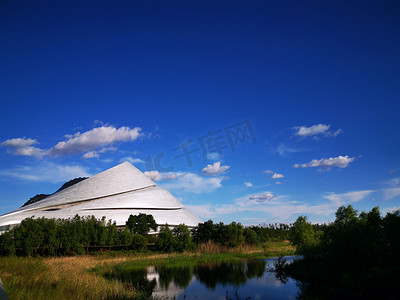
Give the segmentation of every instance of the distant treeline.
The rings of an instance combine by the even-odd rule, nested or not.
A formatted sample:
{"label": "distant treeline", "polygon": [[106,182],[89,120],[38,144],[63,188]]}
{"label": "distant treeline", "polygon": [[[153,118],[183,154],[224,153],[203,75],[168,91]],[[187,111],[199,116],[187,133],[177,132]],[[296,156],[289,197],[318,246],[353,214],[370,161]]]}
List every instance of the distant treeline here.
{"label": "distant treeline", "polygon": [[332,290],[340,291],[347,298],[364,297],[375,299],[385,299],[397,298],[400,292],[398,281],[400,277],[400,211],[388,213],[382,218],[378,207],[373,208],[370,212],[359,213],[350,205],[340,207],[336,213],[336,220],[329,225],[317,226],[310,224],[305,216],[298,217],[290,232],[290,240],[296,246],[298,253],[303,255],[303,258],[289,265],[281,262],[277,265],[281,276],[290,276],[301,281],[308,282],[310,287],[317,285],[332,288]]}
{"label": "distant treeline", "polygon": [[83,254],[89,252],[101,250],[115,250],[122,249],[140,251],[145,251],[149,247],[153,250],[164,252],[195,250],[198,245],[209,242],[228,248],[240,246],[245,244],[252,245],[257,245],[269,240],[285,240],[289,237],[290,226],[285,224],[262,226],[243,227],[240,223],[233,222],[229,224],[219,223],[214,223],[210,220],[200,224],[191,230],[183,224],[170,228],[167,224],[160,227],[158,234],[147,234],[152,230],[156,231],[158,227],[152,215],[141,214],[130,216],[124,227],[119,228],[111,221],[106,222],[104,217],[100,220],[93,217],[81,217],[77,215],[71,219],[64,219],[28,218],[23,220],[20,225],[0,236],[0,255],[5,256],[15,255],[24,256],[32,256],[36,255],[49,256]]}

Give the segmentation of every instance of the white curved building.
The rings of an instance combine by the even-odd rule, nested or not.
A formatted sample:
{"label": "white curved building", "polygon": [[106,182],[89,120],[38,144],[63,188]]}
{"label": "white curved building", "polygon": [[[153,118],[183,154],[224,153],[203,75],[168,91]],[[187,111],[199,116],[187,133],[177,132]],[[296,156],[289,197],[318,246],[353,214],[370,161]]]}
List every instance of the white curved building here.
{"label": "white curved building", "polygon": [[183,223],[192,228],[202,221],[190,211],[184,208],[182,204],[171,194],[166,190],[158,186],[129,162],[125,162],[53,194],[42,200],[32,204],[27,205],[16,210],[0,216],[0,233],[7,231],[18,225],[22,220],[29,217],[62,218],[72,218],[77,214],[81,216],[89,216],[94,215],[97,219],[105,216],[107,221],[111,219],[116,222],[117,226],[123,226],[131,214],[136,215],[140,213],[152,214],[157,224],[162,225],[167,223],[173,227]]}

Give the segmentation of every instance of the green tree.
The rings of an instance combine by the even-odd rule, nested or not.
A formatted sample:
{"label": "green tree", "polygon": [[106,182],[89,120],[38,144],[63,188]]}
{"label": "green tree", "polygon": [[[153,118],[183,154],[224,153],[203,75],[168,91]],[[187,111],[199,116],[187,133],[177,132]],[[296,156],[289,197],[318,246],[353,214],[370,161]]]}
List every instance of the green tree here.
{"label": "green tree", "polygon": [[356,221],[357,219],[357,210],[353,210],[355,209],[350,205],[346,206],[348,207],[343,206],[339,207],[335,214],[336,216],[335,223],[338,224],[345,224]]}
{"label": "green tree", "polygon": [[231,247],[236,247],[243,244],[244,243],[244,239],[243,235],[244,229],[242,225],[239,223],[233,222],[228,225],[226,225],[226,231],[225,229],[226,234],[226,238],[225,245]]}
{"label": "green tree", "polygon": [[110,246],[115,245],[119,243],[118,236],[118,228],[116,224],[116,222],[112,222],[110,219],[107,224],[107,235],[108,239],[107,244]]}
{"label": "green tree", "polygon": [[302,254],[306,254],[306,251],[312,247],[317,245],[319,241],[319,235],[316,231],[311,223],[309,223],[306,216],[299,216],[293,225],[291,229],[289,238],[293,245],[296,246],[298,252]]}
{"label": "green tree", "polygon": [[175,250],[181,252],[192,249],[193,248],[192,239],[190,232],[187,226],[183,224],[180,224],[174,228],[172,232],[175,238]]}
{"label": "green tree", "polygon": [[16,254],[16,251],[15,240],[13,237],[14,231],[8,231],[10,232],[6,232],[1,235],[0,236],[0,255],[3,256],[12,256]]}
{"label": "green tree", "polygon": [[147,246],[147,242],[148,244],[146,237],[142,236],[144,235],[136,234],[132,234],[132,240],[131,245],[133,249],[134,250],[141,251],[146,250]]}
{"label": "green tree", "polygon": [[168,224],[162,225],[159,233],[158,238],[155,244],[157,250],[164,252],[172,252],[175,248],[175,243],[176,241],[174,237],[172,232],[169,227]]}
{"label": "green tree", "polygon": [[45,228],[43,228],[42,223],[32,218],[27,218],[22,220],[21,224],[15,229],[14,233],[15,233],[14,237],[17,241],[17,248],[20,248],[22,250],[22,254],[27,256],[31,256],[37,253],[38,249],[42,246],[44,239]]}
{"label": "green tree", "polygon": [[105,217],[102,217],[101,221],[97,223],[97,228],[98,242],[99,246],[105,246],[109,240],[107,228],[105,226]]}
{"label": "green tree", "polygon": [[214,224],[212,220],[208,220],[208,221],[199,224],[194,228],[192,233],[194,242],[198,244],[207,242],[207,241],[215,239],[215,235],[216,229]]}
{"label": "green tree", "polygon": [[45,234],[43,243],[42,254],[46,254],[51,256],[55,256],[59,247],[59,242],[57,236],[57,223],[55,219],[43,219],[44,222]]}
{"label": "green tree", "polygon": [[127,228],[133,233],[138,234],[145,235],[143,236],[147,235],[150,230],[150,229],[157,230],[157,225],[152,215],[149,215],[140,213],[139,215],[130,215],[126,223]]}
{"label": "green tree", "polygon": [[128,247],[131,246],[131,245],[133,241],[133,235],[129,230],[125,228],[125,229],[121,231],[119,236],[120,242],[121,245],[125,246],[126,250],[128,250]]}
{"label": "green tree", "polygon": [[251,228],[248,228],[248,227],[244,229],[243,234],[245,241],[246,244],[251,245],[255,245],[259,244],[259,239],[256,232]]}

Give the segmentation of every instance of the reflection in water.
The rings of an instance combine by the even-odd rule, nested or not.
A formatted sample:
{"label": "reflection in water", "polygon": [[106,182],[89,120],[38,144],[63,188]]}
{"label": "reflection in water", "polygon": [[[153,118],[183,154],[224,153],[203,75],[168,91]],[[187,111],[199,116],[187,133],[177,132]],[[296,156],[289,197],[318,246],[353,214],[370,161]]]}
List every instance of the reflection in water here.
{"label": "reflection in water", "polygon": [[180,288],[184,288],[189,285],[193,275],[193,268],[189,267],[167,267],[161,266],[154,269],[158,272],[159,278],[159,286],[163,289],[167,289],[172,283],[176,287]]}
{"label": "reflection in water", "polygon": [[[275,272],[270,271],[274,266],[275,258],[271,259],[245,261],[237,263],[217,263],[202,264],[195,266],[187,266],[173,267],[159,266],[149,267],[138,270],[128,271],[117,268],[105,276],[110,279],[117,279],[131,284],[134,288],[143,292],[147,297],[154,296],[164,299],[264,299],[309,299],[308,295],[314,298],[326,298],[327,294],[318,290],[310,289],[309,285],[297,282],[290,278],[282,281],[277,278]],[[288,261],[292,261],[294,257],[287,257]]]}
{"label": "reflection in water", "polygon": [[198,280],[206,285],[207,288],[215,289],[218,283],[224,285],[230,284],[235,286],[239,286],[247,281],[252,278],[257,277],[261,278],[265,272],[266,262],[264,261],[258,260],[256,261],[250,261],[238,263],[205,264],[199,265],[194,268],[194,272]]}
{"label": "reflection in water", "polygon": [[148,273],[146,269],[140,269],[132,272],[127,272],[119,270],[114,270],[110,273],[106,273],[105,276],[108,279],[119,279],[120,281],[130,283],[135,290],[140,291],[146,296],[149,297],[151,296],[156,286],[157,282],[156,278],[152,278],[148,276]]}

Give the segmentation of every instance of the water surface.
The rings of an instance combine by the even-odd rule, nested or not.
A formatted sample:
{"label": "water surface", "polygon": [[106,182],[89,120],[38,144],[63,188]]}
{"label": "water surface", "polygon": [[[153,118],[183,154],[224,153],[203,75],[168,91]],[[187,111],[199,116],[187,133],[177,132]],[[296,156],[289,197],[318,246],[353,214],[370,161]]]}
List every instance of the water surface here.
{"label": "water surface", "polygon": [[[151,295],[163,299],[280,299],[295,299],[301,294],[300,285],[294,280],[290,278],[283,280],[276,279],[275,272],[271,271],[277,258],[271,258],[263,260],[253,260],[231,263],[211,263],[180,267],[153,266],[140,270],[125,272],[123,271],[113,272],[113,277],[125,282],[129,282],[149,296]],[[285,257],[289,261],[293,260],[295,256]]]}

